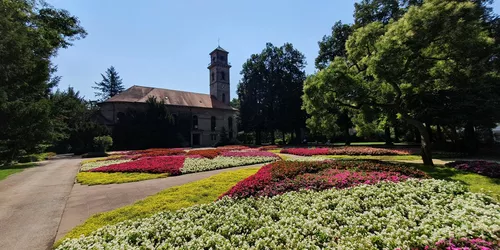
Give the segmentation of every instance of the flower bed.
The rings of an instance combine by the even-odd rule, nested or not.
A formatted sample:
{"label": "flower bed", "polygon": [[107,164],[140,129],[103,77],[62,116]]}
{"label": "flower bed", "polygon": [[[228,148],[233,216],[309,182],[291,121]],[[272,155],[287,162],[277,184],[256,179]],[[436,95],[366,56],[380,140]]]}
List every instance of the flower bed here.
{"label": "flower bed", "polygon": [[273,153],[264,151],[227,151],[222,153],[222,156],[229,157],[272,157],[279,158],[279,156]]}
{"label": "flower bed", "polygon": [[445,166],[452,167],[461,170],[469,172],[471,172],[495,178],[500,178],[500,163],[495,162],[481,161],[456,161],[445,164]]}
{"label": "flower bed", "polygon": [[298,155],[304,156],[325,155],[409,155],[410,151],[406,150],[386,149],[382,148],[364,147],[336,147],[334,148],[286,148],[279,151],[282,153]]}
{"label": "flower bed", "polygon": [[249,149],[250,148],[246,146],[236,145],[230,145],[226,146],[220,146],[216,148],[222,151],[233,151]]}
{"label": "flower bed", "polygon": [[248,165],[270,162],[277,160],[277,157],[226,157],[220,156],[213,159],[201,158],[186,158],[184,165],[181,170],[182,174],[213,170],[232,167]]}
{"label": "flower bed", "polygon": [[411,177],[418,178],[428,178],[427,174],[419,170],[402,165],[375,161],[335,161],[313,162],[292,162],[282,161],[266,165],[255,175],[243,180],[223,195],[235,198],[244,198],[254,196],[273,196],[302,189],[323,190],[333,188],[346,188],[362,184],[373,184],[383,181],[399,182],[407,179]]}
{"label": "flower bed", "polygon": [[85,163],[81,165],[80,171],[84,172],[85,171],[89,171],[93,169],[98,168],[105,166],[122,163],[128,162],[132,161],[129,159],[125,159],[123,160],[102,160]]}
{"label": "flower bed", "polygon": [[127,155],[131,156],[130,158],[134,160],[146,157],[166,156],[179,155],[183,155],[187,153],[184,150],[180,149],[148,149],[146,150],[130,151]]}
{"label": "flower bed", "polygon": [[278,146],[276,145],[270,145],[266,146],[262,146],[258,148],[258,150],[263,151],[278,149]]}
{"label": "flower bed", "polygon": [[186,155],[198,155],[202,157],[212,159],[220,155],[221,153],[221,151],[217,149],[207,149],[205,150],[191,150],[186,153]]}
{"label": "flower bed", "polygon": [[496,243],[487,241],[480,238],[469,239],[464,237],[459,239],[440,240],[433,245],[435,246],[427,246],[423,249],[428,250],[489,250],[500,249],[500,243],[498,242]]}
{"label": "flower bed", "polygon": [[131,172],[154,173],[167,173],[170,175],[180,175],[181,173],[180,169],[181,169],[183,165],[186,158],[185,156],[168,156],[166,157],[155,157],[143,158],[138,160],[122,163],[110,165],[92,169],[91,172]]}
{"label": "flower bed", "polygon": [[429,179],[431,180],[410,180],[398,183],[384,182],[369,186],[364,185],[346,189],[317,192],[308,191],[292,192],[270,198],[229,199],[225,198],[212,204],[195,206],[172,212],[159,213],[149,218],[132,221],[131,220],[104,227],[85,237],[64,241],[57,249],[112,249],[116,248],[129,249],[145,248],[150,249],[172,248],[189,249],[394,249],[422,249],[426,246],[431,246],[443,239],[468,237],[469,239],[480,238],[487,241],[498,241],[500,234],[498,223],[500,219],[500,206],[487,196],[468,192],[466,188],[459,183]]}

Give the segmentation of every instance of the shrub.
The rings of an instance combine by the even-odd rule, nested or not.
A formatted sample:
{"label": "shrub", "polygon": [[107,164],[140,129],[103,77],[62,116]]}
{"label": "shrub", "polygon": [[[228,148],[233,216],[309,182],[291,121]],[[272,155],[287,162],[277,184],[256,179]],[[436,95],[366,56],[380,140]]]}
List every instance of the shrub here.
{"label": "shrub", "polygon": [[122,163],[110,165],[92,169],[89,171],[94,172],[132,172],[155,173],[167,173],[171,175],[180,175],[181,171],[180,170],[184,164],[185,156],[168,156],[164,157],[145,158],[129,162]]}
{"label": "shrub", "polygon": [[481,161],[456,161],[445,164],[445,166],[456,168],[456,169],[479,174],[490,177],[496,178],[500,178],[500,163],[495,162]]}
{"label": "shrub", "polygon": [[105,152],[113,145],[113,141],[111,136],[99,136],[94,138],[93,140],[94,146],[97,152]]}
{"label": "shrub", "polygon": [[500,206],[485,195],[470,193],[460,183],[429,179],[430,180],[410,180],[398,183],[384,182],[369,186],[363,185],[347,189],[314,192],[310,191],[292,192],[271,198],[223,199],[211,204],[193,206],[173,212],[163,212],[144,219],[127,221],[104,227],[85,237],[65,241],[57,249],[113,249],[117,248],[128,249],[146,248],[151,249],[171,248],[176,249],[397,249],[420,249],[452,236],[456,238],[481,238],[487,241],[496,241],[499,236]]}
{"label": "shrub", "polygon": [[186,153],[186,155],[199,155],[205,158],[212,159],[220,155],[220,150],[216,149],[207,149],[203,150],[191,150]]}

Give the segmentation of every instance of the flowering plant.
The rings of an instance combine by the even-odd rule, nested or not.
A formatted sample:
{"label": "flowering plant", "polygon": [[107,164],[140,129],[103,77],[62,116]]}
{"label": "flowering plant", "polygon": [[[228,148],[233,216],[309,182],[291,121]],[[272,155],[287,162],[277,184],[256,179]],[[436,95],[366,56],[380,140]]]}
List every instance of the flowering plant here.
{"label": "flowering plant", "polygon": [[500,205],[484,194],[471,193],[460,183],[433,179],[423,180],[411,179],[403,182],[383,182],[373,185],[361,185],[353,188],[341,189],[332,189],[319,192],[310,191],[290,192],[279,196],[242,199],[233,199],[226,197],[214,203],[194,206],[174,211],[163,212],[144,219],[126,221],[104,227],[86,236],[65,240],[57,249],[163,249],[167,248],[178,249],[395,249],[423,249],[451,236],[455,238],[480,238],[490,242],[497,242],[500,238]]}
{"label": "flowering plant", "polygon": [[203,158],[186,158],[184,165],[181,169],[182,173],[191,173],[205,171],[213,170],[232,167],[248,165],[261,163],[270,162],[277,160],[277,158],[273,157],[230,157],[220,156],[213,159]]}
{"label": "flowering plant", "polygon": [[207,149],[203,150],[192,150],[188,151],[186,155],[199,155],[205,158],[213,159],[221,154],[221,151],[217,149]]}
{"label": "flowering plant", "polygon": [[262,146],[258,148],[258,150],[263,151],[271,150],[276,149],[278,149],[278,146],[276,145],[270,145],[266,146]]}
{"label": "flowering plant", "polygon": [[500,163],[495,162],[481,161],[455,161],[450,163],[446,163],[445,166],[452,167],[461,170],[469,172],[472,172],[491,177],[496,178],[500,178]]}
{"label": "flowering plant", "polygon": [[323,155],[409,155],[410,151],[406,150],[394,149],[390,149],[367,147],[335,147],[333,148],[286,148],[279,151],[282,153],[298,155],[304,156]]}
{"label": "flowering plant", "polygon": [[279,158],[279,156],[273,153],[265,151],[225,151],[227,152],[222,152],[222,156],[229,157],[272,157]]}
{"label": "flowering plant", "polygon": [[150,157],[128,162],[120,163],[101,167],[92,169],[89,171],[96,172],[134,172],[157,173],[167,173],[171,175],[181,175],[181,169],[184,163],[186,156],[167,156],[165,157]]}

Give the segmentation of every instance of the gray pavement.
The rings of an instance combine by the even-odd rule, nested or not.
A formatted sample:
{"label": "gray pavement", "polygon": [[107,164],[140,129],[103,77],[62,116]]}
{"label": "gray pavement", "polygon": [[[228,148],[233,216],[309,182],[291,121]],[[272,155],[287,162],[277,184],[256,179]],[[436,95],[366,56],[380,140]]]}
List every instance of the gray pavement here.
{"label": "gray pavement", "polygon": [[79,184],[75,184],[68,199],[56,237],[56,241],[63,237],[69,231],[76,226],[83,223],[87,219],[94,214],[108,211],[131,204],[170,187],[182,185],[191,182],[207,178],[216,174],[224,172],[253,167],[259,167],[266,164],[257,164],[246,166],[229,168],[203,172],[194,173],[158,179],[146,180],[145,181],[117,184],[88,186]]}
{"label": "gray pavement", "polygon": [[47,162],[42,162],[40,166],[27,169],[22,172],[10,176],[4,180],[0,181],[0,249],[5,250],[14,249],[18,250],[23,249],[51,249],[66,203],[66,201],[72,189],[81,158],[59,157],[58,158]]}

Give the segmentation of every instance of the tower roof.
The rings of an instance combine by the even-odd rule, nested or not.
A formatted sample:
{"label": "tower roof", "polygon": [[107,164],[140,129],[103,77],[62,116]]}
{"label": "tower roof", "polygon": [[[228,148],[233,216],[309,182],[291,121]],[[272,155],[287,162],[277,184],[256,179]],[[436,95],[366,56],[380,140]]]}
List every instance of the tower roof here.
{"label": "tower roof", "polygon": [[221,47],[219,45],[217,48],[213,50],[210,54],[211,54],[216,51],[221,51],[226,53],[230,53]]}

